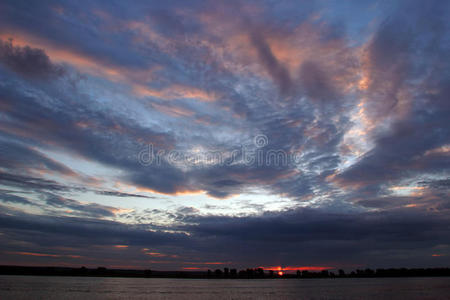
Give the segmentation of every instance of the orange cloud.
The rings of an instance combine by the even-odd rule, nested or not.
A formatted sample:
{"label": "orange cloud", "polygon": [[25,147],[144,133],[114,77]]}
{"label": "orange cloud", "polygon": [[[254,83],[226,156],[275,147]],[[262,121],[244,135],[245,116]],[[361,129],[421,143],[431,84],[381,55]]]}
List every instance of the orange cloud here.
{"label": "orange cloud", "polygon": [[429,150],[425,152],[424,156],[427,156],[435,154],[446,155],[450,155],[450,145],[445,145],[443,146]]}
{"label": "orange cloud", "polygon": [[129,22],[121,22],[123,29],[130,31],[134,34],[134,42],[140,44],[148,42],[151,42],[157,45],[157,47],[164,52],[171,53],[174,46],[175,41],[173,41],[161,35],[157,31],[153,30],[149,23],[138,21],[131,21]]}
{"label": "orange cloud", "polygon": [[146,192],[155,194],[168,195],[191,195],[202,194],[206,192],[202,190],[190,190],[183,188],[181,188],[172,193],[166,193],[158,191],[153,189],[140,186],[134,186],[135,190],[139,192]]}
{"label": "orange cloud", "polygon": [[422,186],[392,186],[394,187],[390,187],[389,189],[394,191],[405,190],[422,190],[426,188]]}
{"label": "orange cloud", "polygon": [[178,84],[174,84],[167,87],[160,89],[153,89],[143,85],[134,85],[133,91],[137,96],[142,97],[154,97],[163,99],[167,100],[178,99],[195,99],[206,102],[212,102],[217,99],[217,95],[214,93],[205,91],[201,89],[189,86]]}
{"label": "orange cloud", "polygon": [[193,111],[177,106],[168,106],[155,103],[153,103],[150,105],[159,111],[168,115],[176,117],[188,117],[193,115],[194,113]]}
{"label": "orange cloud", "polygon": [[167,255],[162,253],[154,252],[147,252],[144,254],[149,255],[155,257],[166,257]]}

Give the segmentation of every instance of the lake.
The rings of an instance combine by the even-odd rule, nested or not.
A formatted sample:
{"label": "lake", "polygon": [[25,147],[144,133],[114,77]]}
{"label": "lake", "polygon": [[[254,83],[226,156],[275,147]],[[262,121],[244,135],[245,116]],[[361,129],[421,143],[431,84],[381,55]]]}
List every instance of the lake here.
{"label": "lake", "polygon": [[174,279],[152,278],[116,278],[94,277],[58,277],[36,276],[0,276],[0,299],[81,299],[85,300],[90,299],[212,299],[216,300],[227,299],[379,299],[450,299],[450,278],[366,278],[306,279],[252,279],[248,280],[206,279]]}

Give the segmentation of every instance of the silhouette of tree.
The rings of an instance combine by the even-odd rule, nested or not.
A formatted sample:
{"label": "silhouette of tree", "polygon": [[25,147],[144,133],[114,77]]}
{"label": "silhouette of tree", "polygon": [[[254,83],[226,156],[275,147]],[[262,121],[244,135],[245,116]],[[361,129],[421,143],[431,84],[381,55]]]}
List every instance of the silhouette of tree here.
{"label": "silhouette of tree", "polygon": [[258,268],[257,271],[258,277],[264,277],[264,272],[263,268]]}
{"label": "silhouette of tree", "polygon": [[150,277],[152,275],[152,271],[149,269],[148,269],[144,271],[144,276],[146,277]]}
{"label": "silhouette of tree", "polygon": [[222,270],[218,269],[216,269],[215,272],[216,277],[221,277],[222,275]]}
{"label": "silhouette of tree", "polygon": [[375,273],[372,269],[368,268],[364,270],[365,274],[365,275],[370,277],[374,276]]}
{"label": "silhouette of tree", "polygon": [[246,271],[247,275],[247,278],[253,278],[254,274],[254,270],[250,268],[249,267]]}
{"label": "silhouette of tree", "polygon": [[[144,270],[128,270],[108,269],[101,267],[90,269],[83,267],[79,268],[45,267],[5,266],[0,266],[0,275],[25,275],[68,276],[91,276],[114,277],[155,277],[188,278],[212,278],[265,278],[264,272],[263,268],[242,270],[237,275],[237,269],[232,269],[224,268],[224,271],[219,269],[215,271],[207,270],[207,272],[171,272]],[[378,269],[374,270],[367,268],[368,269],[353,271],[347,276],[343,270],[338,270],[339,277],[405,277],[420,276],[424,277],[439,276],[450,276],[450,268],[420,268],[410,269],[402,268]],[[327,271],[315,272],[302,271],[298,270],[296,276],[302,278],[329,278],[335,276],[335,274]],[[269,276],[272,278],[278,277],[273,270],[269,270]],[[287,274],[282,278],[294,278],[295,274]],[[229,276],[223,276],[228,270]]]}

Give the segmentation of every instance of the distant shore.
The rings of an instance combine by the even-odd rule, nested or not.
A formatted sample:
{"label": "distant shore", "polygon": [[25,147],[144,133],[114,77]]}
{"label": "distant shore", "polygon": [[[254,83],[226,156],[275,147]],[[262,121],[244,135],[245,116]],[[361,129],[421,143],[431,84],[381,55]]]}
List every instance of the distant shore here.
{"label": "distant shore", "polygon": [[93,277],[122,277],[145,278],[178,278],[201,279],[249,279],[296,278],[300,279],[315,278],[365,278],[388,277],[437,277],[450,276],[450,268],[421,268],[408,269],[406,268],[373,269],[356,270],[346,274],[342,269],[335,272],[325,270],[320,272],[298,271],[295,273],[285,273],[280,271],[268,270],[264,270],[260,268],[240,270],[224,268],[223,270],[219,269],[203,271],[159,271],[155,270],[109,269],[103,267],[93,268],[52,267],[44,266],[40,267],[32,266],[14,266],[4,265],[0,267],[0,275],[19,275],[42,276],[70,276]]}

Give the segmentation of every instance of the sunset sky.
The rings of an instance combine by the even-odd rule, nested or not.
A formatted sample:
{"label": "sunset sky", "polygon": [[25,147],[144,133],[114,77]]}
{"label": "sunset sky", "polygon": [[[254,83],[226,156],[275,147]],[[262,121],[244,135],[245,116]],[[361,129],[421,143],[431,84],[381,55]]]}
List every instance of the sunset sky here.
{"label": "sunset sky", "polygon": [[165,270],[192,270],[255,267],[320,270],[324,268],[427,267],[450,266],[450,1],[18,1],[0,1],[0,264],[105,267]]}

